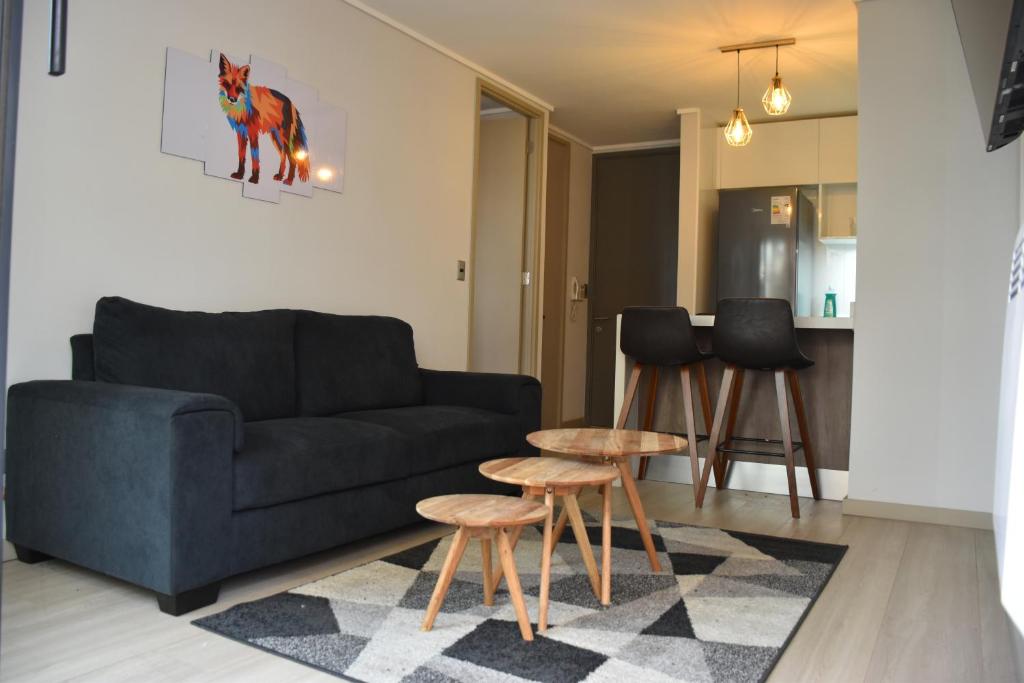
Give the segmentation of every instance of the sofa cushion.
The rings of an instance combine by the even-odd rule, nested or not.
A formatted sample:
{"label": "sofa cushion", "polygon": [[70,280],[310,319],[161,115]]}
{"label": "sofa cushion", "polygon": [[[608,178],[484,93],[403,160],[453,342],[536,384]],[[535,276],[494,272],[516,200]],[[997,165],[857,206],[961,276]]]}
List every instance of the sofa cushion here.
{"label": "sofa cushion", "polygon": [[301,415],[317,416],[359,410],[408,406],[422,404],[422,386],[415,355],[412,329],[407,323],[394,318],[375,316],[348,316],[298,311],[296,331],[296,362],[299,411]]}
{"label": "sofa cushion", "polygon": [[337,419],[304,417],[254,422],[245,424],[245,446],[234,458],[234,507],[235,511],[264,507],[405,477],[410,456],[406,441],[393,430],[372,423]]}
{"label": "sofa cushion", "polygon": [[383,426],[403,436],[414,457],[408,468],[409,474],[414,474],[497,457],[520,454],[524,441],[518,417],[469,407],[432,405],[383,410],[351,412],[336,416],[346,420]]}
{"label": "sofa cushion", "polygon": [[294,312],[285,310],[215,313],[175,311],[141,304],[118,297],[106,297],[97,301],[93,337],[95,378],[100,381],[222,395],[236,403],[247,420],[260,420],[295,415]]}

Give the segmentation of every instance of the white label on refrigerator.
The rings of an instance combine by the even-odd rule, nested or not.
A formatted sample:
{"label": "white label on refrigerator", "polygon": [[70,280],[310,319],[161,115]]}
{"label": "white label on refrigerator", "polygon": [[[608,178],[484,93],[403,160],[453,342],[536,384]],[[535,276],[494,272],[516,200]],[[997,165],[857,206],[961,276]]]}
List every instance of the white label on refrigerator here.
{"label": "white label on refrigerator", "polygon": [[789,225],[792,212],[791,196],[771,196],[771,224],[776,224]]}

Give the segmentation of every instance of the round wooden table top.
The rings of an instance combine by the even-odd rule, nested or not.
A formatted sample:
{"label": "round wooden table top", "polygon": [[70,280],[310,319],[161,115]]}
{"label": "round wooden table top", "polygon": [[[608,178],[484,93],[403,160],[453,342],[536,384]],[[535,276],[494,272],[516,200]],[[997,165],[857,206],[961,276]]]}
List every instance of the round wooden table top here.
{"label": "round wooden table top", "polygon": [[423,517],[441,523],[469,527],[493,527],[520,526],[540,522],[547,518],[548,510],[545,505],[517,497],[488,494],[454,494],[434,497],[422,500],[417,503],[416,510]]}
{"label": "round wooden table top", "polygon": [[527,439],[530,444],[542,450],[580,456],[619,458],[635,455],[657,455],[681,452],[687,445],[687,439],[670,434],[644,431],[597,428],[567,428],[536,431],[528,435]]}
{"label": "round wooden table top", "polygon": [[514,457],[494,460],[482,463],[479,467],[480,473],[487,478],[497,481],[516,485],[536,487],[559,486],[569,487],[602,485],[615,480],[619,475],[618,468],[610,465],[556,457]]}

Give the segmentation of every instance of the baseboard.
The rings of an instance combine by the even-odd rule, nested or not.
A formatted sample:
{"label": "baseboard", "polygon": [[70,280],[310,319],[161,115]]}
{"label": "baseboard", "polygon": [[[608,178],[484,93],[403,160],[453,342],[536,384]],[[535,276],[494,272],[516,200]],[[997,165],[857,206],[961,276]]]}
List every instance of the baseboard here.
{"label": "baseboard", "polygon": [[965,510],[874,501],[847,499],[843,501],[843,514],[847,515],[880,518],[912,522],[944,525],[987,530],[993,530],[992,513]]}
{"label": "baseboard", "polygon": [[587,426],[584,416],[579,418],[570,420],[564,420],[561,424],[562,428],[582,428]]}
{"label": "baseboard", "polygon": [[[740,461],[733,461],[728,487],[734,489],[775,494],[788,495],[788,482],[785,465]],[[676,483],[692,484],[689,456],[659,456],[651,458],[646,479]],[[821,496],[825,499],[839,501],[846,497],[848,489],[848,472],[844,471],[819,468],[817,471]],[[797,491],[799,496],[811,497],[810,482],[806,467],[796,466]],[[703,470],[704,459],[699,457],[700,466]],[[712,476],[709,487],[714,488],[714,480]]]}

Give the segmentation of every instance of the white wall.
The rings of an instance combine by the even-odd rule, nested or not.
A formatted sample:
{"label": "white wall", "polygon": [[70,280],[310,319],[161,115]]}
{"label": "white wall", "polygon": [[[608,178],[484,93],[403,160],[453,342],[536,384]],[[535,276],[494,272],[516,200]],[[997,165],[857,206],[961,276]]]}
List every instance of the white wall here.
{"label": "white wall", "polygon": [[473,292],[469,355],[469,369],[478,372],[518,373],[520,368],[520,328],[526,195],[527,149],[528,120],[521,114],[513,112],[506,115],[481,117],[477,168],[476,227],[470,264]]}
{"label": "white wall", "polygon": [[[574,275],[582,285],[589,281],[589,267],[591,220],[592,149],[570,140],[570,176],[565,290],[568,296],[570,284]],[[563,422],[583,419],[585,414],[586,394],[586,364],[588,337],[588,301],[577,302],[575,318],[571,316],[571,302],[566,307],[563,370],[563,385],[562,416]]]}
{"label": "white wall", "polygon": [[986,512],[992,508],[994,453],[1002,333],[1010,250],[1018,219],[1018,144],[986,155],[949,0],[876,0],[859,4],[859,112],[858,281],[849,498]]}
{"label": "white wall", "polygon": [[[468,287],[456,279],[456,259],[469,260],[476,73],[337,0],[307,0],[301,3],[233,0],[91,0],[74,4],[70,25],[67,75],[56,79],[47,75],[48,2],[25,3],[12,268],[9,381],[69,377],[69,335],[90,330],[95,299],[114,294],[169,307],[210,310],[303,307],[327,311],[392,314],[412,323],[422,366],[464,369],[467,355]],[[312,199],[284,195],[280,206],[242,198],[237,184],[204,176],[201,163],[159,153],[165,50],[169,45],[200,55],[214,48],[241,55],[253,53],[287,66],[290,76],[319,88],[321,98],[348,110],[348,150],[344,195],[317,191]],[[225,122],[224,143],[235,144]]]}

